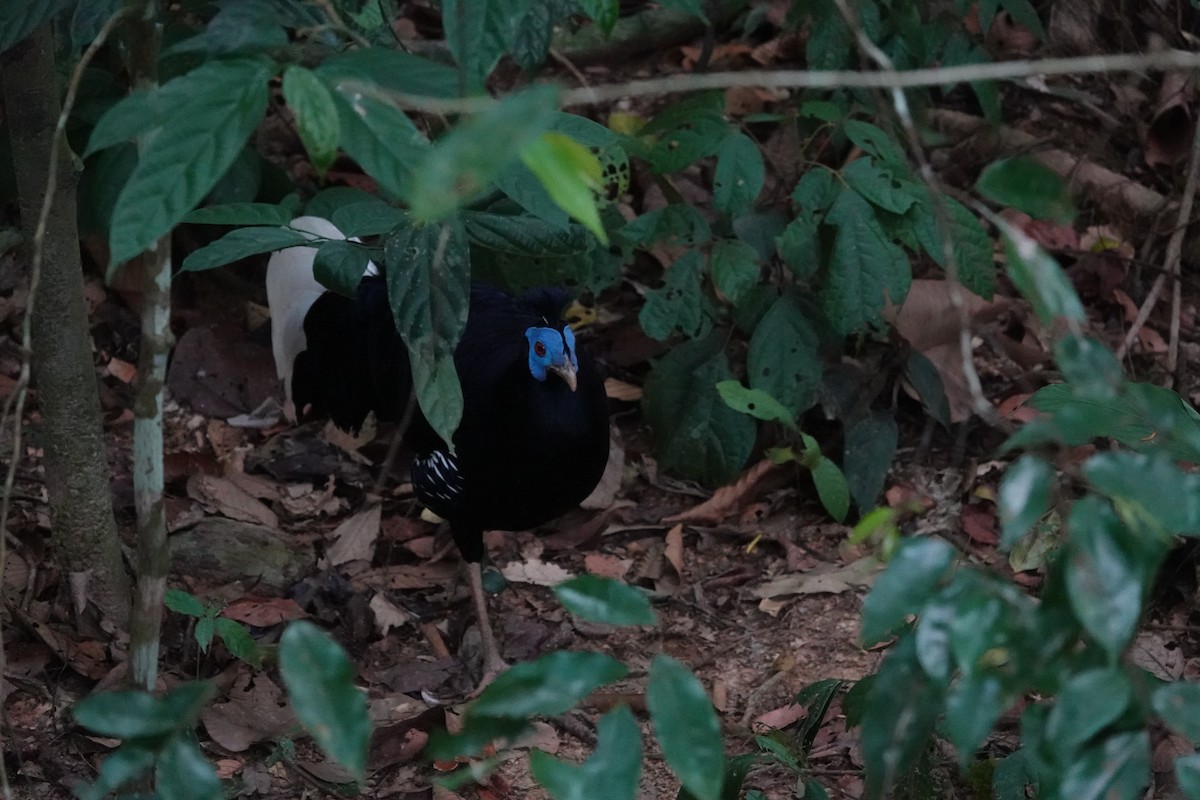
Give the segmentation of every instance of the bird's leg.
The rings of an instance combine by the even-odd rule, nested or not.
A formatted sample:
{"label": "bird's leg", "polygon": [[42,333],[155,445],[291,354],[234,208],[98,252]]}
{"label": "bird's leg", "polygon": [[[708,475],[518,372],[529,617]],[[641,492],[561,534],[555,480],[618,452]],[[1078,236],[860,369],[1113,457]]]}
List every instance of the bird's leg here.
{"label": "bird's leg", "polygon": [[467,563],[469,582],[480,632],[483,651],[483,675],[477,690],[481,690],[493,681],[508,665],[501,657],[490,621],[482,580],[482,569],[480,561],[471,561]]}

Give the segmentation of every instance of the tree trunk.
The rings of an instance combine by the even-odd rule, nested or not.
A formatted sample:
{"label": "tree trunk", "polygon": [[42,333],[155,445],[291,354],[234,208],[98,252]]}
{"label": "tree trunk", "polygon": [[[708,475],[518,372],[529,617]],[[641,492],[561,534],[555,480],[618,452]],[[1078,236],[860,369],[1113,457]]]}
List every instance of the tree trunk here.
{"label": "tree trunk", "polygon": [[[42,418],[41,433],[53,542],[61,564],[73,576],[90,573],[89,597],[112,619],[123,625],[128,617],[131,585],[123,564],[112,506],[96,379],[84,299],[84,288],[76,222],[76,174],[66,142],[62,139],[54,199],[46,230],[39,286],[32,309],[32,374]],[[50,145],[61,112],[50,26],[43,26],[27,39],[0,56],[0,71],[16,175],[22,224],[27,240],[32,242],[47,184]]]}

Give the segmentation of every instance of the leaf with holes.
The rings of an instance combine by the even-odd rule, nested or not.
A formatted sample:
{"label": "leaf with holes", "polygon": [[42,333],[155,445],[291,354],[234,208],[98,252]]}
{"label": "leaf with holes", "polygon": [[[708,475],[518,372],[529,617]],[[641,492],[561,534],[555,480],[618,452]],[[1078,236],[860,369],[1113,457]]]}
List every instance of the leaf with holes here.
{"label": "leaf with holes", "polygon": [[677,331],[691,338],[702,336],[710,322],[705,312],[702,296],[700,271],[702,262],[700,252],[690,249],[666,270],[663,288],[647,291],[644,305],[639,315],[639,322],[648,336],[663,342]]}
{"label": "leaf with holes", "polygon": [[765,179],[765,169],[762,155],[756,143],[745,134],[736,133],[727,137],[717,152],[717,162],[714,174],[714,205],[721,211],[732,216],[750,209],[761,190]]}

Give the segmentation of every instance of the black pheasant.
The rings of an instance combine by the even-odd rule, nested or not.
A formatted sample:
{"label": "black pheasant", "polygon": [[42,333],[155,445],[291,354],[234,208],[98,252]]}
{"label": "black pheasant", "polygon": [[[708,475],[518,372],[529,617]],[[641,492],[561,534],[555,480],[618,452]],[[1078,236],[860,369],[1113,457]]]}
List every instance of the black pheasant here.
{"label": "black pheasant", "polygon": [[[472,286],[467,325],[454,357],[463,392],[464,412],[454,439],[454,455],[417,409],[405,436],[415,455],[411,473],[417,499],[450,524],[454,539],[466,561],[483,641],[485,677],[504,668],[486,613],[480,570],[484,530],[522,530],[538,526],[577,505],[596,487],[606,464],[609,446],[607,405],[601,377],[587,354],[578,350],[573,332],[560,318],[568,297],[562,290],[539,288],[515,297],[482,284]],[[357,431],[371,410],[382,420],[400,420],[407,405],[412,383],[407,351],[395,329],[384,278],[372,264],[352,299],[325,290],[313,277],[314,247],[275,252],[268,267],[267,289],[273,322],[273,348],[290,413],[327,414],[341,428]],[[344,238],[329,221],[307,216],[294,221],[293,227],[327,238]]]}

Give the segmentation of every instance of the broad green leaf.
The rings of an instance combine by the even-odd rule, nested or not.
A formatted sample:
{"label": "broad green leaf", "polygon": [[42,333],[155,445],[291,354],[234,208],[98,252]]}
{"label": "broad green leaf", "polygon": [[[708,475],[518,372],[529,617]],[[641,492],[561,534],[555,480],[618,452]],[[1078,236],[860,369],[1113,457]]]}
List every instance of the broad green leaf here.
{"label": "broad green leaf", "polygon": [[983,195],[1000,204],[1014,207],[1037,219],[1047,219],[1060,224],[1066,224],[1075,218],[1076,212],[1067,183],[1047,166],[1029,156],[1018,156],[997,161],[987,166],[980,175],[975,188]]}
{"label": "broad green leaf", "polygon": [[529,72],[536,70],[546,59],[556,27],[579,9],[573,0],[520,0],[519,4],[523,13],[508,10],[507,50],[512,59],[523,69]]}
{"label": "broad green leaf", "polygon": [[955,666],[951,646],[952,624],[956,613],[955,594],[951,592],[944,592],[927,603],[922,609],[917,620],[914,635],[918,660],[926,674],[942,688],[948,688],[955,671]]}
{"label": "broad green leaf", "polygon": [[538,85],[525,91],[507,96],[504,100],[459,124],[439,140],[415,168],[410,203],[414,217],[423,220],[438,220],[487,188],[520,152],[549,127],[556,102],[557,90],[549,85]]}
{"label": "broad green leaf", "polygon": [[282,85],[284,97],[295,119],[298,133],[319,175],[323,176],[336,158],[340,134],[338,111],[330,91],[318,76],[303,66],[294,64],[285,69]]}
{"label": "broad green leaf", "polygon": [[1074,759],[1074,750],[1120,718],[1133,696],[1133,689],[1121,668],[1100,668],[1077,673],[1064,684],[1046,720],[1046,735],[1066,763]]}
{"label": "broad green leaf", "polygon": [[215,617],[206,614],[197,621],[194,631],[194,637],[201,652],[207,653],[212,643],[215,633]]}
{"label": "broad green leaf", "polygon": [[888,412],[878,411],[847,424],[842,463],[851,494],[860,511],[866,511],[873,507],[884,485],[898,442],[898,428],[894,418]]}
{"label": "broad green leaf", "polygon": [[355,202],[337,207],[330,218],[333,223],[346,238],[380,235],[390,232],[407,222],[408,218],[404,211],[380,200],[372,200],[363,202]]}
{"label": "broad green leaf", "polygon": [[348,50],[326,58],[315,71],[337,91],[349,98],[361,93],[362,87],[374,84],[399,93],[439,98],[451,98],[459,95],[459,75],[454,67],[395,48],[383,47],[373,47]]}
{"label": "broad green leaf", "polygon": [[710,256],[710,269],[715,287],[735,305],[739,305],[751,289],[758,284],[761,273],[761,268],[754,249],[739,240],[720,239],[713,244]]}
{"label": "broad green leaf", "polygon": [[[991,239],[975,214],[954,198],[942,195],[941,202],[946,218],[952,251],[957,269],[957,278],[967,289],[987,300],[992,300],[996,285],[996,270]],[[947,268],[945,245],[938,223],[932,199],[926,193],[919,206],[914,230],[923,250],[941,267]]]}
{"label": "broad green leaf", "polygon": [[710,323],[702,299],[701,275],[702,257],[697,250],[689,250],[668,267],[665,273],[663,287],[646,292],[644,305],[639,314],[639,321],[647,336],[663,342],[678,331],[689,338],[701,337]]}
{"label": "broad green leaf", "polygon": [[749,210],[731,219],[733,233],[737,239],[751,246],[755,251],[759,260],[765,263],[774,257],[776,249],[776,241],[783,233],[787,224],[787,217],[780,209],[769,206],[765,206]]}
{"label": "broad green leaf", "polygon": [[198,598],[184,591],[176,589],[168,589],[164,597],[164,605],[171,611],[195,617],[202,617],[206,612],[206,607]]}
{"label": "broad green leaf", "polygon": [[447,733],[444,729],[434,731],[424,752],[429,758],[440,760],[451,760],[464,756],[477,756],[492,742],[502,739],[513,741],[530,729],[530,720],[523,718],[493,717],[476,717],[468,716],[461,732],[453,735]]}
{"label": "broad green leaf", "polygon": [[[645,156],[657,173],[664,174],[681,171],[698,160],[716,154],[731,133],[731,125],[718,112],[699,113],[692,117],[676,121],[677,125],[664,130]],[[645,133],[655,132],[656,127],[646,126]]]}
{"label": "broad green leaf", "polygon": [[877,165],[870,158],[858,158],[845,167],[841,173],[843,179],[853,189],[875,206],[896,214],[905,214],[919,198],[919,192],[914,185],[907,181],[898,180],[892,172]]}
{"label": "broad green leaf", "polygon": [[1041,22],[1038,12],[1028,0],[1000,0],[1000,5],[1012,16],[1016,23],[1029,29],[1041,40],[1046,40],[1047,34]]}
{"label": "broad green leaf", "polygon": [[833,324],[838,334],[845,335],[880,321],[886,299],[899,305],[906,295],[911,281],[911,267],[903,251],[890,240],[869,204],[855,191],[841,191],[825,220],[836,228],[827,283],[823,288],[821,300],[826,316]]}
{"label": "broad green leaf", "polygon": [[561,227],[550,223],[522,216],[475,211],[463,211],[462,216],[467,234],[473,243],[492,250],[519,257],[559,257],[583,254],[590,249],[591,243],[584,229],[578,225]]}
{"label": "broad green leaf", "polygon": [[1093,338],[1069,331],[1054,344],[1054,359],[1065,379],[1079,395],[1101,401],[1114,399],[1122,383],[1123,373],[1120,363],[1109,349]]}
{"label": "broad green leaf", "polygon": [[580,6],[584,14],[594,21],[606,36],[610,36],[619,16],[619,0],[580,0]]}
{"label": "broad green leaf", "polygon": [[725,112],[725,95],[717,90],[703,93],[692,95],[661,110],[647,123],[641,128],[640,133],[646,135],[655,135],[675,130],[688,125],[701,117],[713,117],[722,119]]}
{"label": "broad green leaf", "polygon": [[[341,207],[362,203],[381,203],[378,197],[356,188],[345,186],[335,186],[320,191],[303,206],[305,215],[320,217],[335,221],[335,215]],[[345,230],[339,225],[339,230]]]}
{"label": "broad green leaf", "polygon": [[192,252],[185,257],[181,267],[183,271],[200,271],[210,269],[236,261],[249,256],[311,243],[310,237],[292,229],[267,227],[252,227],[233,230],[221,238]]}
{"label": "broad green leaf", "polygon": [[[91,2],[77,3],[71,16],[70,31],[70,45],[75,52],[81,51],[97,39],[106,21],[122,7],[123,0],[94,0]],[[5,18],[5,11],[0,11],[0,31],[7,31],[9,23]],[[0,51],[6,49],[3,44],[0,44]],[[21,4],[8,4],[18,8]]]}
{"label": "broad green leaf", "polygon": [[1134,800],[1143,796],[1150,779],[1150,746],[1148,733],[1144,730],[1113,733],[1104,740],[1083,750],[1079,756],[1065,765],[1058,796],[1075,800]]}
{"label": "broad green leaf", "polygon": [[182,684],[162,698],[137,690],[128,690],[91,695],[75,704],[71,711],[80,724],[100,735],[123,739],[154,739],[193,725],[201,709],[211,700],[215,689],[210,682],[195,682]]}
{"label": "broad green leaf", "polygon": [[362,246],[346,240],[329,240],[319,246],[313,264],[313,275],[318,282],[327,288],[349,298],[356,298],[358,289],[368,265],[369,259],[366,249]]}
{"label": "broad green leaf", "polygon": [[1200,743],[1200,685],[1193,682],[1176,681],[1157,687],[1151,696],[1151,706],[1166,725],[1185,736],[1194,743]]}
{"label": "broad green leaf", "polygon": [[1180,789],[1188,800],[1200,800],[1200,753],[1178,756],[1174,763],[1175,772]]}
{"label": "broad green leaf", "polygon": [[96,123],[91,132],[83,156],[87,157],[99,151],[123,142],[133,142],[139,135],[147,134],[163,125],[165,121],[175,116],[187,101],[187,94],[179,89],[174,81],[158,88],[133,91],[110,107]]}
{"label": "broad green leaf", "polygon": [[477,717],[500,717],[523,720],[533,716],[556,716],[569,710],[600,686],[619,680],[627,674],[627,668],[615,659],[600,653],[581,651],[555,651],[532,661],[517,664],[500,674],[468,708],[467,724]]}
{"label": "broad green leaf", "polygon": [[537,749],[530,753],[530,765],[533,776],[556,800],[635,800],[641,771],[641,735],[636,721],[627,707],[621,706],[602,716],[597,726],[597,742],[593,753],[581,764],[577,765],[556,759]]}
{"label": "broad green leaf", "polygon": [[1023,749],[1014,752],[997,762],[992,779],[992,788],[997,800],[1027,800],[1026,786],[1033,782],[1029,772],[1030,766],[1027,752]]}
{"label": "broad green leaf", "polygon": [[139,161],[121,193],[114,208],[110,232],[110,273],[115,266],[141,253],[169,231],[203,198],[237,157],[265,111],[268,97],[267,83],[272,65],[260,61],[240,59],[209,63],[169,83],[177,91],[187,91],[190,100],[171,118],[162,120],[162,129],[142,145]]}
{"label": "broad green leaf", "polygon": [[877,798],[885,795],[901,776],[907,773],[928,746],[937,719],[943,708],[941,691],[928,678],[917,662],[913,637],[904,637],[888,655],[866,691],[866,700],[861,723],[862,732],[861,741],[866,778],[864,797]]}
{"label": "broad green leaf", "polygon": [[460,95],[478,94],[483,88],[484,82],[505,50],[511,10],[500,0],[443,0],[441,17],[447,46],[459,66],[460,76]]}
{"label": "broad green leaf", "polygon": [[601,223],[597,201],[597,190],[600,184],[601,172],[600,162],[590,150],[562,133],[548,131],[526,144],[519,154],[522,162],[539,179],[554,202],[593,233],[604,244],[608,243],[607,233]]}
{"label": "broad green leaf", "polygon": [[1004,237],[1010,276],[1015,286],[1032,304],[1039,319],[1044,325],[1051,326],[1061,317],[1074,322],[1082,323],[1086,318],[1082,305],[1071,284],[1056,261],[1035,242],[1018,229],[997,218],[997,223]]}
{"label": "broad green leaf", "polygon": [[800,210],[810,212],[814,214],[829,209],[836,200],[841,191],[840,182],[835,182],[832,171],[819,166],[808,169],[800,179],[791,196],[792,201]]}
{"label": "broad green leaf", "polygon": [[1130,536],[1107,502],[1093,495],[1087,495],[1073,505],[1068,522],[1070,537],[1067,543],[1066,580],[1069,600],[1076,617],[1086,630],[1108,653],[1111,661],[1116,661],[1135,632],[1142,610],[1142,599],[1148,578],[1138,567],[1126,544]]}
{"label": "broad green leaf", "polygon": [[904,151],[893,138],[876,125],[862,120],[850,119],[842,123],[842,129],[848,139],[864,151],[891,167],[907,168],[907,158]]}
{"label": "broad green leaf", "polygon": [[166,60],[179,56],[196,55],[206,59],[235,54],[263,54],[288,47],[287,33],[277,19],[277,10],[266,5],[244,1],[239,3],[221,4],[218,12],[197,34],[178,41],[163,50],[159,58]]}
{"label": "broad green leaf", "polygon": [[554,593],[566,609],[575,616],[589,621],[615,625],[653,625],[658,621],[645,594],[633,587],[619,581],[590,575],[582,575],[554,586]]}
{"label": "broad green leaf", "polygon": [[932,417],[948,429],[951,423],[949,404],[938,368],[922,353],[913,349],[904,361],[904,376],[917,392],[923,404]]}
{"label": "broad green leaf", "polygon": [[1027,454],[1016,460],[1006,471],[1000,483],[997,503],[1002,533],[1001,546],[1002,550],[1011,550],[1018,540],[1025,536],[1049,508],[1055,473],[1051,465],[1038,456]]}
{"label": "broad green leaf", "polygon": [[876,580],[863,605],[861,638],[864,645],[869,647],[882,642],[905,621],[908,615],[920,613],[923,606],[938,591],[940,582],[954,563],[954,549],[941,540],[932,538],[915,538],[903,540],[890,560],[887,568]]}
{"label": "broad green leaf", "polygon": [[290,700],[300,722],[313,737],[324,753],[350,772],[361,782],[365,776],[367,749],[371,726],[367,711],[366,695],[354,685],[355,670],[343,649],[328,635],[309,622],[297,621],[288,625],[281,638],[279,646],[279,666]]}
{"label": "broad green leaf", "polygon": [[751,207],[761,191],[765,178],[765,168],[762,155],[757,144],[745,134],[735,133],[726,138],[717,151],[717,161],[714,173],[714,203],[717,209],[729,215],[736,215]]}
{"label": "broad green leaf", "polygon": [[998,677],[990,672],[979,672],[962,676],[947,693],[945,717],[942,730],[957,751],[960,769],[965,769],[976,756],[978,750],[1011,700]]}
{"label": "broad green leaf", "polygon": [[715,486],[730,480],[738,474],[753,450],[756,428],[754,421],[726,406],[715,388],[719,382],[733,378],[722,347],[725,338],[715,332],[705,339],[686,342],[675,348],[656,363],[644,384],[643,409],[652,428],[662,468]]}
{"label": "broad green leaf", "polygon": [[751,338],[747,358],[747,373],[751,387],[765,391],[780,401],[794,419],[813,405],[821,379],[823,364],[818,353],[818,337],[808,319],[797,304],[793,295],[789,293],[779,297],[760,321]]}
{"label": "broad green leaf", "polygon": [[233,162],[205,196],[204,201],[210,205],[241,203],[250,203],[258,196],[262,188],[264,160],[253,147],[245,146],[238,154]]}
{"label": "broad green leaf", "polygon": [[677,10],[697,17],[707,23],[708,21],[703,0],[664,0],[659,4],[665,8]]}
{"label": "broad green leaf", "polygon": [[727,406],[741,413],[766,421],[778,422],[790,429],[796,428],[793,414],[769,393],[760,389],[748,389],[736,380],[726,380],[715,384],[719,394]]}
{"label": "broad green leaf", "polygon": [[6,51],[24,39],[40,26],[51,21],[58,14],[72,5],[77,0],[22,0],[18,2],[7,2],[0,5],[0,52]]}
{"label": "broad green leaf", "polygon": [[102,761],[94,783],[77,785],[74,789],[76,796],[83,800],[102,800],[112,792],[144,775],[153,767],[157,757],[156,750],[125,742]]}
{"label": "broad green leaf", "polygon": [[1181,471],[1168,456],[1162,453],[1150,454],[1110,451],[1098,453],[1084,463],[1083,474],[1097,491],[1112,498],[1123,515],[1132,515],[1133,521],[1152,529],[1159,528],[1170,533],[1200,536],[1200,475]]}
{"label": "broad green leaf", "polygon": [[720,800],[724,775],[724,754],[719,721],[710,701],[698,679],[682,664],[669,656],[660,654],[652,661],[646,693],[646,700],[655,733],[667,763],[685,788],[699,800]]}
{"label": "broad green leaf", "polygon": [[516,161],[509,164],[495,179],[495,185],[511,199],[535,217],[561,229],[566,229],[570,223],[568,215],[551,196],[542,182],[523,162]]}
{"label": "broad green leaf", "polygon": [[176,737],[171,739],[158,755],[155,773],[155,787],[165,797],[181,800],[222,800],[226,795],[212,765],[192,738]]}
{"label": "broad green leaf", "polygon": [[294,218],[294,210],[283,205],[263,203],[231,203],[194,209],[183,217],[182,222],[200,224],[254,226],[287,226]]}
{"label": "broad green leaf", "polygon": [[435,432],[453,449],[453,435],[461,418],[463,405],[461,389],[452,357],[466,323],[470,285],[469,246],[462,224],[456,219],[441,224],[411,225],[395,231],[386,239],[384,260],[389,299],[397,329],[408,349],[418,404]]}
{"label": "broad green leaf", "polygon": [[819,228],[818,219],[813,212],[802,209],[796,218],[789,223],[782,234],[775,241],[777,250],[784,263],[798,279],[805,280],[812,278],[821,265]]}
{"label": "broad green leaf", "polygon": [[698,210],[686,204],[677,203],[648,212],[627,223],[620,231],[622,238],[634,245],[647,246],[656,243],[679,245],[698,245],[706,243],[712,236],[710,227]]}
{"label": "broad green leaf", "polygon": [[245,626],[234,620],[221,617],[215,620],[215,629],[232,656],[252,666],[258,668],[262,666],[263,650],[251,636]]}
{"label": "broad green leaf", "polygon": [[807,68],[813,70],[836,70],[845,68],[849,65],[851,54],[855,51],[853,34],[834,4],[830,2],[808,4],[813,10],[805,51]]}
{"label": "broad green leaf", "polygon": [[830,459],[821,457],[811,469],[812,478],[822,505],[832,518],[839,522],[844,521],[849,509],[850,496],[848,484],[842,470]]}
{"label": "broad green leaf", "polygon": [[810,753],[817,735],[834,700],[847,685],[846,681],[839,679],[823,679],[803,687],[793,698],[792,703],[805,707],[808,712],[798,726],[797,737],[801,745],[801,752]]}

